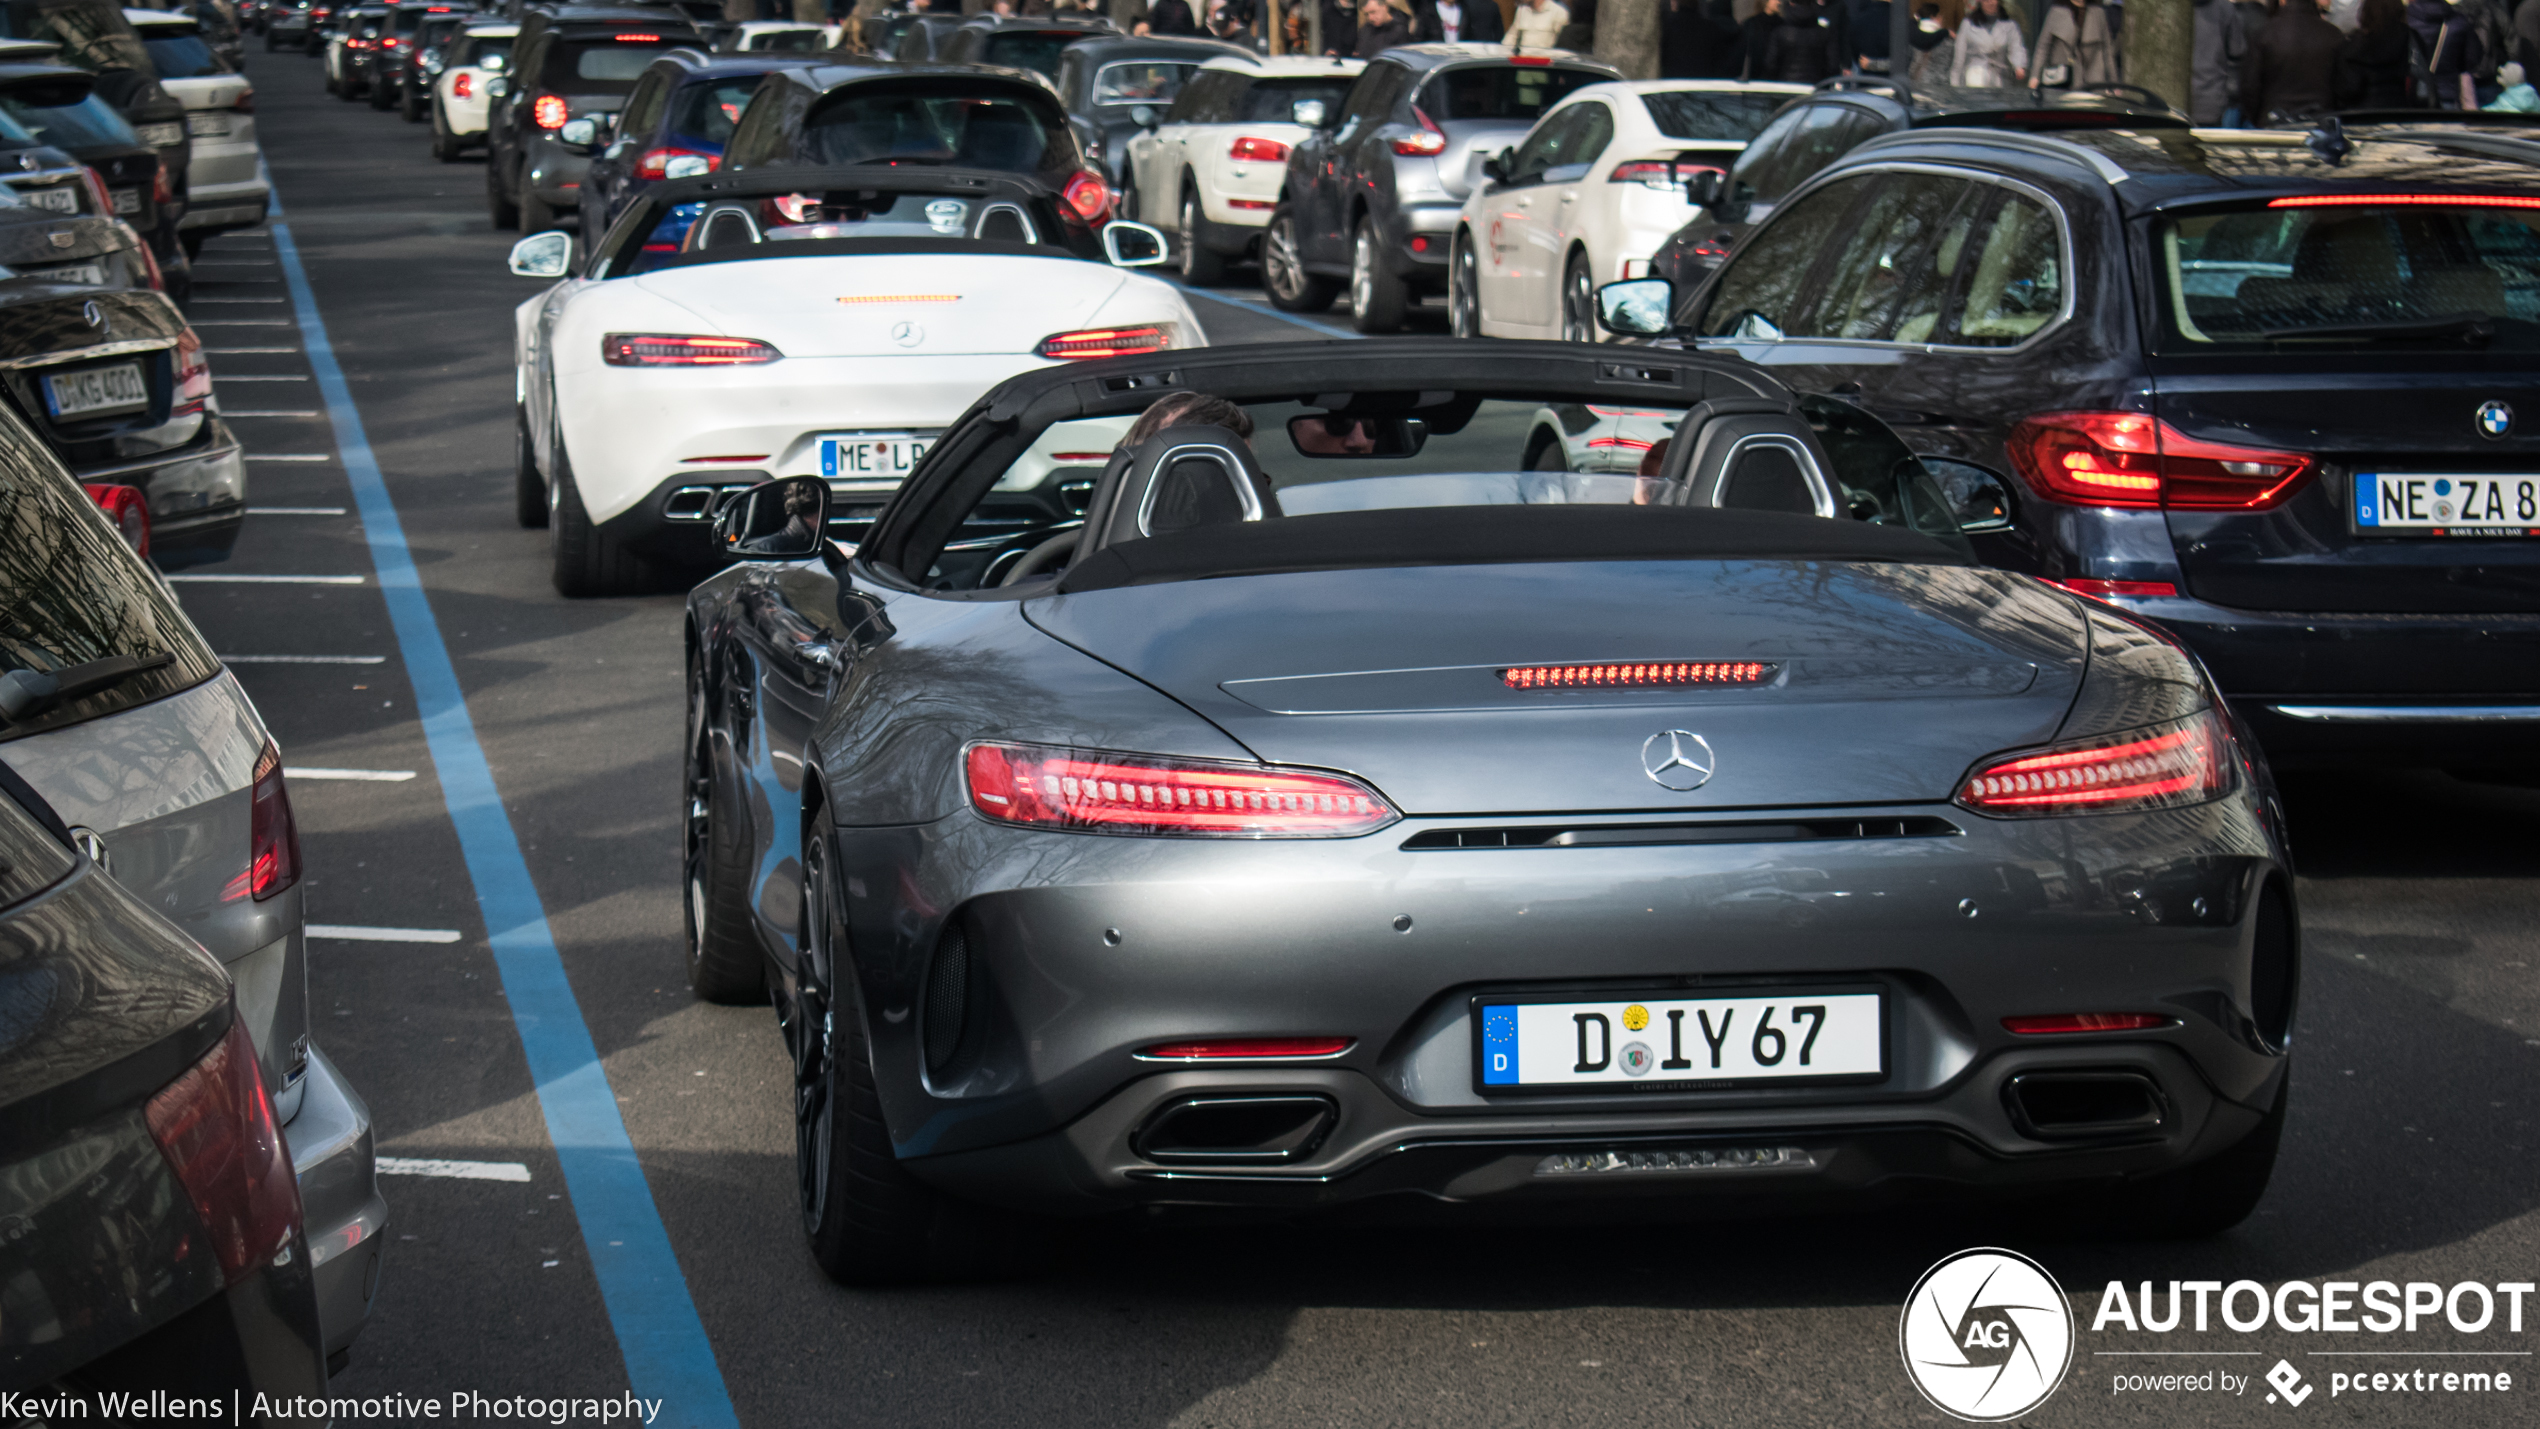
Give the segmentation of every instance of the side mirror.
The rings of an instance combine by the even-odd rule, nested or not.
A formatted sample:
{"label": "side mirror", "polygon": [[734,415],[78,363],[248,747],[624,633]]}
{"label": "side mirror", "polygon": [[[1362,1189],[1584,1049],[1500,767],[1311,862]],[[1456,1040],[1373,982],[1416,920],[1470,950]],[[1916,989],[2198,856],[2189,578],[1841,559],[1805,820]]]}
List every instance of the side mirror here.
{"label": "side mirror", "polygon": [[599,126],[594,119],[586,117],[568,121],[557,132],[558,141],[569,149],[586,154],[595,149],[599,142]]}
{"label": "side mirror", "polygon": [[713,161],[705,156],[688,154],[671,157],[664,165],[664,179],[678,179],[701,176],[711,171]]}
{"label": "side mirror", "polygon": [[1129,268],[1161,265],[1167,261],[1167,239],[1161,231],[1146,224],[1128,221],[1113,221],[1102,229],[1102,243],[1108,260],[1115,266]]}
{"label": "side mirror", "polygon": [[2011,500],[2002,479],[1984,467],[1953,459],[1921,455],[1920,465],[1937,487],[1962,533],[1980,533],[2005,530],[2012,526]]}
{"label": "side mirror", "polygon": [[1287,424],[1292,445],[1300,455],[1319,458],[1403,458],[1416,455],[1425,444],[1427,425],[1416,419],[1394,416],[1361,416],[1338,413],[1318,413],[1292,417]]}
{"label": "side mirror", "polygon": [[1327,111],[1325,101],[1317,99],[1309,99],[1292,103],[1291,116],[1293,122],[1311,128],[1320,128],[1324,123]]}
{"label": "side mirror", "polygon": [[490,73],[498,73],[505,69],[507,61],[507,57],[501,54],[490,54],[481,58],[478,63],[478,67]]}
{"label": "side mirror", "polygon": [[1724,175],[1720,170],[1710,168],[1696,169],[1684,176],[1683,189],[1689,204],[1699,208],[1707,208],[1718,202],[1722,194]]}
{"label": "side mirror", "polygon": [[831,493],[825,480],[818,477],[794,477],[762,483],[726,499],[717,510],[713,525],[718,550],[730,558],[742,560],[795,560],[819,553],[827,539],[826,530]]}
{"label": "side mirror", "polygon": [[1503,150],[1490,154],[1481,160],[1480,169],[1484,177],[1494,182],[1504,182],[1509,178],[1508,151]]}
{"label": "side mirror", "polygon": [[508,79],[498,75],[487,82],[486,91],[489,98],[498,100],[506,96],[509,91]]}
{"label": "side mirror", "polygon": [[555,229],[527,236],[512,247],[508,262],[509,270],[517,276],[552,279],[565,276],[570,269],[573,236]]}
{"label": "side mirror", "polygon": [[1152,106],[1141,104],[1132,108],[1130,115],[1133,123],[1142,129],[1152,129],[1156,127],[1160,116]]}
{"label": "side mirror", "polygon": [[1599,323],[1609,332],[1629,336],[1664,336],[1673,330],[1674,292],[1672,281],[1662,278],[1642,278],[1609,283],[1596,290]]}

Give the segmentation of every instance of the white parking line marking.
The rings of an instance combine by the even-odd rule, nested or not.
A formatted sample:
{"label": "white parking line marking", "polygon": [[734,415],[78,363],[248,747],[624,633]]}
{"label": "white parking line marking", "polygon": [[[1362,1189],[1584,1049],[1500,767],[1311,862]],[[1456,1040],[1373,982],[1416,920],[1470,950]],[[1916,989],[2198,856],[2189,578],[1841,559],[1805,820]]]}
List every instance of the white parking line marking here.
{"label": "white parking line marking", "polygon": [[358,575],[237,575],[215,574],[179,574],[163,577],[170,582],[284,584],[360,585],[365,583],[366,578]]}
{"label": "white parking line marking", "polygon": [[276,266],[271,260],[198,260],[190,266],[199,267],[264,267],[268,268]]}
{"label": "white parking line marking", "polygon": [[441,1178],[526,1183],[532,1179],[524,1163],[490,1162],[380,1156],[375,1158],[375,1167],[379,1175],[405,1175]]}
{"label": "white parking line marking", "polygon": [[340,507],[248,507],[245,514],[279,516],[341,516],[346,514],[346,508]]}
{"label": "white parking line marking", "polygon": [[281,297],[225,297],[202,296],[191,299],[194,304],[280,304],[286,300]]}
{"label": "white parking line marking", "polygon": [[205,326],[260,326],[292,327],[297,325],[292,319],[282,318],[280,319],[194,319],[191,325],[198,328]]}
{"label": "white parking line marking", "polygon": [[305,925],[306,935],[311,938],[331,940],[440,944],[456,943],[462,935],[456,930],[311,924]]}
{"label": "white parking line marking", "polygon": [[245,655],[223,654],[216,657],[226,663],[255,664],[371,665],[383,664],[386,657],[373,655]]}
{"label": "white parking line marking", "polygon": [[285,766],[285,773],[288,779],[369,782],[407,782],[417,777],[414,771]]}
{"label": "white parking line marking", "polygon": [[268,346],[266,347],[207,347],[202,350],[207,354],[224,355],[251,355],[298,354],[303,350],[296,346]]}
{"label": "white parking line marking", "polygon": [[324,462],[334,460],[334,455],[327,453],[286,454],[282,453],[251,453],[244,453],[244,459],[252,461],[313,462]]}
{"label": "white parking line marking", "polygon": [[318,410],[267,410],[223,409],[222,413],[223,417],[310,418],[314,418],[323,414]]}
{"label": "white parking line marking", "polygon": [[228,374],[215,379],[216,384],[234,382],[305,382],[311,379],[305,374]]}

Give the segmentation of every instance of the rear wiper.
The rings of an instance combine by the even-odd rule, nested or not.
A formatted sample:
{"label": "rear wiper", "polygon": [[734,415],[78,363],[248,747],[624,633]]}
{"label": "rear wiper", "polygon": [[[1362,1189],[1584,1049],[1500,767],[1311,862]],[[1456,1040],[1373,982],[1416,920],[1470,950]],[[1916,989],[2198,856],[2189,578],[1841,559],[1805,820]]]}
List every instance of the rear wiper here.
{"label": "rear wiper", "polygon": [[17,723],[40,716],[65,703],[99,692],[133,676],[173,664],[173,654],[164,652],[148,656],[117,655],[51,672],[19,669],[0,676],[0,716]]}
{"label": "rear wiper", "polygon": [[2340,340],[2397,341],[2456,338],[2466,345],[2483,346],[2494,338],[2494,329],[2488,318],[2474,314],[2462,314],[2439,318],[2262,330],[2258,335],[2262,341]]}

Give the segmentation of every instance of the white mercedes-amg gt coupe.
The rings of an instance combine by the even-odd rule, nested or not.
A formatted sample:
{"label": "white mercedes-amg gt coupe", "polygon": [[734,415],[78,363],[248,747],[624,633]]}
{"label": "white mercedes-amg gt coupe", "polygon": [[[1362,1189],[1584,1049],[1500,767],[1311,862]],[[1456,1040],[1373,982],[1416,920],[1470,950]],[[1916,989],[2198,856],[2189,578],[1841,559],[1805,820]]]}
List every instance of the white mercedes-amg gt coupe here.
{"label": "white mercedes-amg gt coupe", "polygon": [[516,310],[518,519],[550,529],[556,589],[571,597],[643,590],[718,564],[709,523],[722,496],[772,478],[819,475],[832,485],[832,534],[850,545],[947,424],[987,389],[1022,371],[1079,360],[1205,345],[1205,335],[1176,287],[1127,269],[1163,261],[1164,235],[1140,224],[1100,222],[1109,197],[1052,188],[1028,176],[942,167],[873,165],[842,168],[781,167],[658,183],[627,209],[575,270],[570,234],[535,234],[513,250],[514,273],[562,279]]}

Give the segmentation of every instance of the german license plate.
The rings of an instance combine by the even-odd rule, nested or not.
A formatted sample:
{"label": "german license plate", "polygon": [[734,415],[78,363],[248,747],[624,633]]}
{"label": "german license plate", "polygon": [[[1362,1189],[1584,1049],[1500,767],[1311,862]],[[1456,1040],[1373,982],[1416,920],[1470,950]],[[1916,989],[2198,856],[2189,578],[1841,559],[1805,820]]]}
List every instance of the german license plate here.
{"label": "german license plate", "polygon": [[821,474],[827,478],[847,480],[905,478],[933,443],[932,439],[900,435],[884,436],[825,436],[819,439]]}
{"label": "german license plate", "polygon": [[2540,474],[2364,473],[2354,477],[2354,512],[2358,532],[2426,536],[2540,536]]}
{"label": "german license plate", "polygon": [[65,184],[53,186],[19,190],[17,195],[30,206],[54,212],[76,214],[81,210],[79,191],[73,186]]}
{"label": "german license plate", "polygon": [[154,147],[171,147],[183,142],[186,136],[186,125],[179,123],[156,123],[135,126],[136,132],[141,141]]}
{"label": "german license plate", "polygon": [[71,264],[20,270],[24,276],[45,281],[70,284],[100,285],[105,281],[102,265],[95,263]]}
{"label": "german license plate", "polygon": [[49,414],[57,418],[72,417],[147,407],[150,395],[138,363],[126,363],[102,368],[46,375],[43,384]]}
{"label": "german license plate", "polygon": [[185,125],[191,134],[198,137],[223,137],[230,133],[230,118],[227,114],[209,112],[188,115]]}
{"label": "german license plate", "polygon": [[1693,997],[1653,995],[1592,1001],[1477,998],[1478,1083],[1483,1090],[1621,1088],[1673,1083],[1783,1081],[1826,1078],[1877,1078],[1885,1075],[1883,997],[1878,992],[1813,990],[1769,995]]}
{"label": "german license plate", "polygon": [[137,189],[112,190],[112,199],[114,211],[118,215],[139,213],[142,205],[142,197]]}

